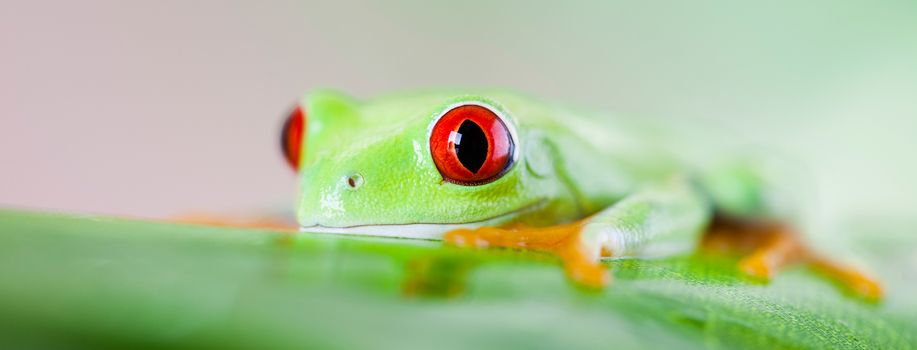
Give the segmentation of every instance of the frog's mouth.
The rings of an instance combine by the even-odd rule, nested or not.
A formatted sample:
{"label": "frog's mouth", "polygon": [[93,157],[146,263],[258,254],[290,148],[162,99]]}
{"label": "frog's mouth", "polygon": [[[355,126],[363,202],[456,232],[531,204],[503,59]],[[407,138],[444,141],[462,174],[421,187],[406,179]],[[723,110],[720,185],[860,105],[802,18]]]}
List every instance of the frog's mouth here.
{"label": "frog's mouth", "polygon": [[517,209],[492,217],[476,221],[461,223],[416,223],[394,224],[373,224],[336,227],[326,226],[318,224],[300,227],[300,232],[317,233],[325,233],[389,237],[431,240],[440,240],[445,233],[457,229],[470,229],[488,226],[498,226],[509,222],[520,215],[534,211],[542,207],[546,202],[542,200]]}

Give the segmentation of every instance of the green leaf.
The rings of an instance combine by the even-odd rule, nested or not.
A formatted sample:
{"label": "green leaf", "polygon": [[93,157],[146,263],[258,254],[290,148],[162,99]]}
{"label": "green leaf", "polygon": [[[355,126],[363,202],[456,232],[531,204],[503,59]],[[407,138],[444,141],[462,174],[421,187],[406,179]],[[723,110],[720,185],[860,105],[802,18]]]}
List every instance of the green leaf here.
{"label": "green leaf", "polygon": [[905,235],[877,235],[861,244],[863,256],[882,268],[880,275],[888,286],[888,297],[881,304],[869,304],[845,295],[827,281],[800,267],[789,270],[767,285],[745,280],[734,270],[734,260],[687,255],[658,260],[621,260],[610,263],[616,277],[612,286],[600,292],[581,291],[568,283],[554,258],[538,254],[509,251],[477,251],[443,247],[437,242],[310,234],[291,235],[265,231],[216,228],[144,221],[0,211],[0,347],[155,347],[400,349],[535,348],[638,348],[642,349],[731,348],[913,349],[917,327],[915,239]]}

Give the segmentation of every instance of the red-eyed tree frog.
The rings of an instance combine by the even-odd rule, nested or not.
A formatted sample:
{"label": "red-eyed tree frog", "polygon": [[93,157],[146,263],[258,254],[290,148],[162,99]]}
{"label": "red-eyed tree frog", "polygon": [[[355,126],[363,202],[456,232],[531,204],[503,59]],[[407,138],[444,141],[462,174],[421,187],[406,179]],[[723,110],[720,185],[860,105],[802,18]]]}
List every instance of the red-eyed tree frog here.
{"label": "red-eyed tree frog", "polygon": [[686,160],[677,147],[667,147],[644,129],[634,127],[623,118],[581,113],[520,94],[503,91],[432,91],[396,94],[360,102],[337,92],[317,91],[300,100],[284,124],[281,142],[286,160],[299,173],[298,220],[301,232],[323,232],[440,240],[455,246],[530,249],[553,253],[561,258],[569,278],[585,287],[600,287],[611,281],[609,272],[600,262],[606,258],[656,256],[694,249],[740,251],[747,255],[738,262],[741,272],[767,280],[789,264],[809,264],[867,299],[879,299],[883,291],[874,279],[832,261],[806,247],[782,214],[785,210],[775,198],[778,187],[752,162],[743,161],[703,167]]}

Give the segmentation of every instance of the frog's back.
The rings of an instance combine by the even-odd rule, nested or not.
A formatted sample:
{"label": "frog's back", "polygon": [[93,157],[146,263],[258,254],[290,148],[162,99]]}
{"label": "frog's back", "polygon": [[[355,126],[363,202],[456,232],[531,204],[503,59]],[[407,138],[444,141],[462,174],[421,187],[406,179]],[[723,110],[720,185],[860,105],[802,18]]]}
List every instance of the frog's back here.
{"label": "frog's back", "polygon": [[798,165],[783,157],[757,154],[739,149],[728,141],[716,142],[712,140],[709,130],[683,125],[661,124],[656,121],[613,114],[589,112],[532,100],[526,96],[510,95],[505,100],[518,104],[520,124],[532,133],[541,132],[550,136],[550,142],[559,155],[555,161],[564,178],[580,197],[588,211],[599,210],[646,186],[675,177],[687,177],[718,212],[741,217],[779,217],[783,219],[794,219],[799,215],[801,198],[793,189],[799,180]]}
{"label": "frog's back", "polygon": [[386,95],[368,101],[366,115],[379,117],[374,122],[379,124],[398,125],[411,117],[427,118],[449,105],[469,98],[482,99],[503,109],[516,127],[521,149],[525,152],[544,152],[548,154],[558,181],[562,182],[576,198],[585,214],[594,212],[614,203],[644,186],[676,176],[690,177],[719,210],[745,215],[759,215],[780,211],[772,199],[777,198],[775,177],[753,157],[731,157],[726,160],[715,159],[714,155],[723,155],[722,150],[694,147],[700,142],[684,137],[685,133],[671,132],[676,126],[656,124],[652,121],[634,117],[580,110],[509,90],[434,89]]}
{"label": "frog's back", "polygon": [[518,99],[506,99],[519,105],[509,107],[517,117],[522,129],[529,133],[525,137],[529,147],[543,143],[551,154],[559,181],[563,181],[575,195],[586,213],[595,212],[616,202],[644,186],[687,172],[684,165],[673,152],[656,140],[660,137],[654,128],[640,120],[612,114],[596,113],[551,103],[530,100],[526,96]]}

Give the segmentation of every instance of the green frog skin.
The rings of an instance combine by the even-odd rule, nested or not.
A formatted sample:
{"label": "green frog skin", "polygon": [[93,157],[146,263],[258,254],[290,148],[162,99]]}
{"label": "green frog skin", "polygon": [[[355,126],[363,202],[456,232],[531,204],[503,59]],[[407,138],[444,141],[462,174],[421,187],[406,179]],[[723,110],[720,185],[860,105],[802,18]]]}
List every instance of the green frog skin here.
{"label": "green frog skin", "polygon": [[697,249],[741,251],[747,255],[738,263],[741,271],[767,280],[787,264],[804,263],[820,269],[866,299],[879,299],[882,288],[871,278],[824,258],[805,247],[784,216],[793,209],[781,205],[778,185],[752,161],[706,162],[693,160],[650,129],[626,118],[581,112],[516,93],[497,90],[454,91],[431,90],[396,94],[360,101],[334,91],[314,91],[301,99],[285,123],[281,142],[288,162],[299,172],[299,188],[296,212],[301,231],[442,240],[448,244],[471,247],[505,247],[546,251],[560,256],[570,279],[584,286],[601,287],[611,279],[600,261],[607,258],[661,256]]}

